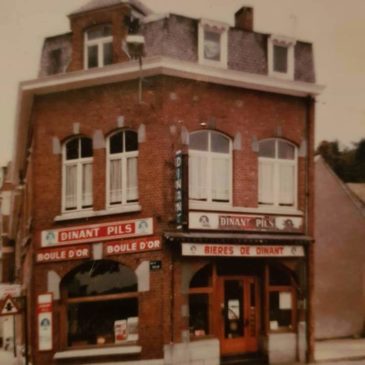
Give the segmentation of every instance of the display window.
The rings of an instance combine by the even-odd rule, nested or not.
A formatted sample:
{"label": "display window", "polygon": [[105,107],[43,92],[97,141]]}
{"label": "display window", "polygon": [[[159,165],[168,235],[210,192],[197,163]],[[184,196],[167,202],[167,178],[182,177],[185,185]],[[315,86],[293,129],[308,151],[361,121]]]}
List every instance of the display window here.
{"label": "display window", "polygon": [[191,280],[189,291],[189,328],[191,337],[196,338],[209,335],[211,332],[211,312],[213,288],[212,285],[212,265],[206,265],[198,271],[196,273]]}
{"label": "display window", "polygon": [[268,293],[267,293],[269,313],[269,319],[268,328],[270,332],[279,332],[296,331],[297,323],[296,288],[294,275],[290,270],[280,266],[275,266],[273,265],[268,267]]}
{"label": "display window", "polygon": [[67,321],[66,329],[67,347],[98,346],[136,342],[138,339],[138,303],[137,278],[134,272],[126,266],[110,260],[97,260],[88,262],[77,267],[66,275],[61,282],[61,289]]}

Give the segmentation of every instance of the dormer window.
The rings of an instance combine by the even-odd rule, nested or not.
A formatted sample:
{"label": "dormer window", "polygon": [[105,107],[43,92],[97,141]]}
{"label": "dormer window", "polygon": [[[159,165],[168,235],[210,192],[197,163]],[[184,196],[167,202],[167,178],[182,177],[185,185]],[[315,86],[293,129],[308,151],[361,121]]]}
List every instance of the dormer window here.
{"label": "dormer window", "polygon": [[294,52],[295,40],[290,38],[286,37],[271,36],[268,40],[268,65],[269,75],[288,79],[294,79]]}
{"label": "dormer window", "polygon": [[224,67],[228,66],[227,65],[227,43],[228,25],[221,23],[206,20],[202,20],[199,25],[199,63]]}
{"label": "dormer window", "polygon": [[112,28],[110,24],[106,24],[102,25],[98,25],[88,29],[85,33],[85,58],[84,63],[85,69],[93,68],[98,67],[102,67],[107,65],[112,64],[113,59],[112,44],[113,39],[112,34]]}

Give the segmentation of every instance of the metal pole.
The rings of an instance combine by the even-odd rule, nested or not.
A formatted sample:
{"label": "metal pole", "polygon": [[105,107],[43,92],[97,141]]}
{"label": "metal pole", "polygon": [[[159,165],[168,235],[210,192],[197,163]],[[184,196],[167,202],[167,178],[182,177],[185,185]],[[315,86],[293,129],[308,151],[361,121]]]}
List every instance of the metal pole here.
{"label": "metal pole", "polygon": [[12,317],[13,325],[13,354],[15,358],[17,356],[16,341],[16,327],[15,316],[13,313]]}
{"label": "metal pole", "polygon": [[28,336],[27,325],[28,321],[27,308],[27,298],[24,294],[23,299],[23,324],[24,330],[23,328],[24,336],[24,344],[25,350],[24,348],[25,355],[24,353],[25,359],[25,365],[28,365],[29,363],[28,352],[29,343],[28,345]]}

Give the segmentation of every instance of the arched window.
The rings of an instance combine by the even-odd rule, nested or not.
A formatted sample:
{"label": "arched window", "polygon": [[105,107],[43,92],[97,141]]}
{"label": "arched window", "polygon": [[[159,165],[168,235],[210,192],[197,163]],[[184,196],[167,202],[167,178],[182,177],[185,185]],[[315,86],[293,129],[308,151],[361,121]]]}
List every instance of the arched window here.
{"label": "arched window", "polygon": [[268,274],[269,278],[268,283],[268,293],[269,315],[269,331],[296,331],[297,323],[297,305],[296,284],[295,275],[287,268],[281,265],[268,265]]}
{"label": "arched window", "polygon": [[194,132],[190,135],[189,152],[189,196],[190,200],[211,203],[231,203],[232,179],[232,155],[231,140],[226,136],[221,133],[214,131],[200,131]]}
{"label": "arched window", "polygon": [[296,146],[286,140],[278,139],[267,139],[259,142],[259,155],[258,194],[258,200],[260,205],[283,207],[296,207],[297,203],[297,150]]}
{"label": "arched window", "polygon": [[207,265],[195,273],[190,283],[189,294],[189,323],[190,335],[194,337],[204,336],[211,333],[211,314],[210,307],[212,304],[212,295],[213,291],[212,284],[212,265]]}
{"label": "arched window", "polygon": [[62,207],[64,212],[81,210],[91,208],[93,203],[92,180],[92,172],[93,156],[92,139],[85,137],[75,137],[67,140],[63,147],[63,194]]}
{"label": "arched window", "polygon": [[108,137],[107,150],[107,204],[109,207],[134,203],[138,202],[138,136],[136,132],[129,130],[119,130]]}
{"label": "arched window", "polygon": [[110,260],[90,261],[79,266],[67,274],[61,281],[61,288],[62,296],[66,306],[67,314],[67,343],[70,347],[90,345],[100,345],[133,341],[138,340],[138,306],[137,279],[135,273],[125,266]]}
{"label": "arched window", "polygon": [[84,64],[86,69],[97,67],[102,67],[111,64],[113,59],[112,44],[113,39],[112,34],[112,26],[109,24],[104,24],[100,25],[97,25],[90,28],[85,32],[85,57]]}

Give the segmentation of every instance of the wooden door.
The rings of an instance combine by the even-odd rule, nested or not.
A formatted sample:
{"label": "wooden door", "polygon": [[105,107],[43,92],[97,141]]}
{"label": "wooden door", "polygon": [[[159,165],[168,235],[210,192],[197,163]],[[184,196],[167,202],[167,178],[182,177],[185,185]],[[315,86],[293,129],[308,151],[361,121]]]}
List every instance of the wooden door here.
{"label": "wooden door", "polygon": [[218,301],[216,308],[219,308],[218,318],[218,322],[221,351],[221,355],[237,354],[251,352],[257,352],[258,348],[259,320],[259,306],[258,283],[257,278],[249,276],[231,276],[218,277],[219,290]]}

